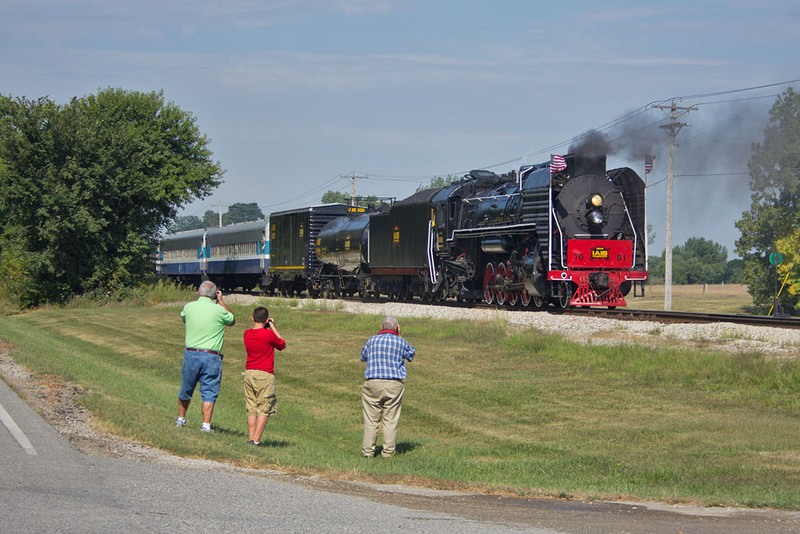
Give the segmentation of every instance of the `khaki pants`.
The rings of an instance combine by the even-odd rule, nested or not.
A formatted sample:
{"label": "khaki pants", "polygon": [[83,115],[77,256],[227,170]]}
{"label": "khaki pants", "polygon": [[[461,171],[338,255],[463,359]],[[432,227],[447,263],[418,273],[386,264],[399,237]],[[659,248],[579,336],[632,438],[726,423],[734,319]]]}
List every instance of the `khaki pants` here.
{"label": "khaki pants", "polygon": [[382,457],[389,457],[395,455],[397,425],[400,417],[402,401],[404,390],[404,383],[399,380],[370,379],[365,381],[362,390],[362,408],[364,424],[364,429],[362,445],[362,454],[371,458],[374,454],[378,431],[378,427],[382,416],[383,424],[383,440]]}
{"label": "khaki pants", "polygon": [[276,406],[277,402],[276,397],[276,393],[275,378],[274,374],[264,371],[251,369],[247,369],[242,373],[245,405],[246,409],[248,415],[263,416],[271,416],[277,413]]}

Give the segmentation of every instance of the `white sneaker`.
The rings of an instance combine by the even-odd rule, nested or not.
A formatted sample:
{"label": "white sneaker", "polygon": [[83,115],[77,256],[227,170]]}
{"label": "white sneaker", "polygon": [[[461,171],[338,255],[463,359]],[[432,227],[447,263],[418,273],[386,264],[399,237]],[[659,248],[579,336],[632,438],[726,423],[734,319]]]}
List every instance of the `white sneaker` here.
{"label": "white sneaker", "polygon": [[209,428],[205,428],[201,426],[200,431],[204,433],[214,433],[213,429]]}
{"label": "white sneaker", "polygon": [[186,426],[186,422],[185,420],[181,421],[180,419],[177,419],[175,425],[177,427],[184,427]]}

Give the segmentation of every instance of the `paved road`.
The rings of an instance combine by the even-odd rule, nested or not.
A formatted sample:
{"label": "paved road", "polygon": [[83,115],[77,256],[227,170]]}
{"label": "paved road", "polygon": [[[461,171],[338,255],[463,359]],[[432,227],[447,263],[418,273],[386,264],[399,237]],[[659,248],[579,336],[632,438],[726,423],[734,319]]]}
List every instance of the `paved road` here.
{"label": "paved road", "polygon": [[765,512],[700,511],[684,508],[649,509],[637,504],[511,499],[476,495],[311,479],[290,481],[278,474],[246,472],[207,461],[142,461],[81,454],[0,380],[0,533],[119,532],[193,532],[238,533],[276,531],[291,533],[366,533],[385,532],[454,534],[485,533],[599,533],[622,532],[673,533],[800,532],[800,514]]}

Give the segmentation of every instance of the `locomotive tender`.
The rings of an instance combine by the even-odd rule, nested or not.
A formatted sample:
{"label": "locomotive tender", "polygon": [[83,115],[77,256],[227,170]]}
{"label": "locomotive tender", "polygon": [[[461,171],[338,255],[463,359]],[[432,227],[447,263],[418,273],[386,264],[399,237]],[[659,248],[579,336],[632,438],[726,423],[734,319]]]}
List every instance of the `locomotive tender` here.
{"label": "locomotive tender", "polygon": [[[272,252],[268,278],[264,289],[279,292],[286,295],[299,294],[306,290],[312,296],[318,296],[324,290],[331,293],[334,289],[334,284],[320,280],[320,273],[324,270],[317,256],[315,244],[319,231],[331,221],[347,221],[355,215],[364,212],[365,208],[347,206],[343,204],[327,204],[324,205],[278,212],[270,215],[270,241],[272,245]],[[345,288],[350,295],[355,289]]]}
{"label": "locomotive tender", "polygon": [[[359,293],[362,297],[386,295],[393,299],[441,300],[445,298],[541,308],[551,303],[562,308],[570,306],[623,306],[633,283],[647,280],[644,181],[630,168],[606,170],[605,156],[593,157],[566,155],[563,168],[551,168],[550,162],[525,167],[502,176],[486,170],[473,171],[446,187],[422,191],[392,205],[369,209],[333,204],[271,214],[269,225],[258,223],[269,241],[260,247],[262,269],[255,278],[251,272],[240,278],[230,272],[214,272],[208,267],[199,275],[231,284],[241,279],[252,285],[254,280],[265,290],[294,295],[306,290],[311,296]],[[198,239],[197,231],[164,237],[162,251],[170,240]],[[243,259],[227,250],[227,264],[232,270]],[[160,272],[177,278],[175,268],[163,263]],[[198,248],[198,262],[214,263],[214,250],[205,259]],[[205,240],[225,228],[207,230]]]}

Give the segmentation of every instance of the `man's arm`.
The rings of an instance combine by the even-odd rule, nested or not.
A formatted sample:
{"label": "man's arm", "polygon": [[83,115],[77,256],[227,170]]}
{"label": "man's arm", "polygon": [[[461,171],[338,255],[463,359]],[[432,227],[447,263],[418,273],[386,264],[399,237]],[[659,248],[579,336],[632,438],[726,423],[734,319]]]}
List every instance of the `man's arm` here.
{"label": "man's arm", "polygon": [[405,345],[406,345],[403,357],[408,361],[411,362],[413,359],[415,355],[415,348],[406,342]]}
{"label": "man's arm", "polygon": [[233,316],[233,319],[229,326],[231,326],[235,325],[236,321],[235,316],[228,306],[224,303],[222,291],[217,290],[216,295],[216,299],[219,305],[220,305],[228,312]]}

